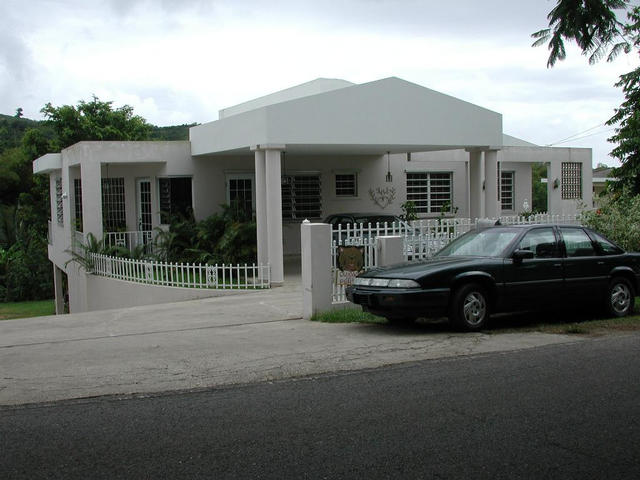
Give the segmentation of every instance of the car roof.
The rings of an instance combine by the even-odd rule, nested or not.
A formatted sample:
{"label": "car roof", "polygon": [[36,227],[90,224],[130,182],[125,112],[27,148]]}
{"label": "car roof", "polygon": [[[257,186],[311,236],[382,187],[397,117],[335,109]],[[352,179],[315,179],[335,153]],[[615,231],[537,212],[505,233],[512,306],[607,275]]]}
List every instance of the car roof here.
{"label": "car roof", "polygon": [[482,230],[494,229],[509,228],[521,229],[525,229],[537,227],[559,227],[566,228],[564,227],[575,228],[588,228],[583,225],[573,224],[563,224],[541,223],[537,223],[533,224],[505,224],[488,226]]}

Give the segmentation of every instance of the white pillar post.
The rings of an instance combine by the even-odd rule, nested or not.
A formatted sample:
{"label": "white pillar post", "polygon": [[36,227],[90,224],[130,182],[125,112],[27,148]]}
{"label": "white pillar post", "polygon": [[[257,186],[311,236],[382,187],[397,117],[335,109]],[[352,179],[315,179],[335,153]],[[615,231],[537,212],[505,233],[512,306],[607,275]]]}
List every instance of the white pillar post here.
{"label": "white pillar post", "polygon": [[83,231],[85,234],[92,233],[98,241],[103,238],[101,172],[101,163],[88,160],[81,163],[82,201]]}
{"label": "white pillar post", "polygon": [[404,262],[403,251],[403,236],[379,236],[376,240],[377,265],[381,267]]}
{"label": "white pillar post", "polygon": [[498,199],[498,190],[499,186],[498,177],[498,161],[499,151],[495,150],[490,150],[485,152],[485,189],[484,193],[485,203],[485,215],[490,218],[496,218],[500,216],[501,211]]}
{"label": "white pillar post", "polygon": [[53,264],[54,281],[55,305],[55,311],[56,315],[60,315],[64,313],[64,294],[62,276],[62,272],[60,268]]}
{"label": "white pillar post", "polygon": [[331,225],[327,224],[304,221],[301,225],[301,257],[303,297],[303,318],[310,319],[313,314],[332,309],[331,247],[332,235]]}
{"label": "white pillar post", "polygon": [[257,260],[258,264],[265,265],[269,263],[268,248],[267,225],[267,211],[266,188],[266,173],[265,154],[264,150],[255,149],[254,153],[255,159],[255,178],[256,210],[257,249]]}
{"label": "white pillar post", "polygon": [[483,176],[484,171],[483,162],[483,152],[479,151],[469,151],[469,177],[470,189],[469,193],[470,197],[470,217],[472,221],[476,218],[483,218],[485,215],[484,205],[483,184],[484,179]]}
{"label": "white pillar post", "polygon": [[271,148],[266,148],[266,159],[265,163],[266,173],[265,177],[266,181],[266,215],[267,221],[268,255],[269,263],[271,267],[271,277],[272,285],[282,285],[284,280],[283,255],[283,235],[281,185],[281,149]]}

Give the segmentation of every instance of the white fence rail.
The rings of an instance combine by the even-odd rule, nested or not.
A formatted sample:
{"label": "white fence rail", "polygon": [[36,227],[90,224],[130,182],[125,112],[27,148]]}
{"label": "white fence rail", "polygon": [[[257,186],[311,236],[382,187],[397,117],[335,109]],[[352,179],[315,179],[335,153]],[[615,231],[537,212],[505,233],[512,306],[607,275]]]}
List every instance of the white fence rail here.
{"label": "white fence rail", "polygon": [[129,259],[89,253],[87,258],[92,274],[123,280],[146,284],[174,287],[191,288],[234,289],[261,289],[270,288],[270,265],[212,265],[171,263]]}
{"label": "white fence rail", "polygon": [[144,245],[144,253],[152,253],[153,244],[153,240],[155,236],[155,231],[126,231],[124,232],[106,232],[104,235],[104,244],[108,247],[123,247],[129,250],[133,250],[140,245]]}
{"label": "white fence rail", "polygon": [[[377,266],[376,252],[376,240],[378,236],[393,235],[400,235],[404,237],[403,258],[407,261],[416,261],[425,260],[431,257],[450,242],[470,230],[475,228],[479,219],[461,218],[444,218],[440,219],[419,220],[411,222],[409,227],[407,223],[361,224],[344,228],[340,226],[333,230],[332,257],[333,303],[342,303],[346,301],[345,292],[346,287],[351,284],[358,271],[347,271],[340,269],[340,254],[345,255],[345,248],[354,246],[363,248],[363,259],[360,271],[365,271]],[[491,219],[505,225],[528,224],[580,224],[580,215],[554,215],[543,213],[526,216],[503,216]],[[351,249],[351,254],[356,254]]]}

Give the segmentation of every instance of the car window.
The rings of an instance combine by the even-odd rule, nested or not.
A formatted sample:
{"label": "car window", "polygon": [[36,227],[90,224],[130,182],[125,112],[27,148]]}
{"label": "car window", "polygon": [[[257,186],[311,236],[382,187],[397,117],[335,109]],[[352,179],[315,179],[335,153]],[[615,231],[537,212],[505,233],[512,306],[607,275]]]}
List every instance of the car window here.
{"label": "car window", "polygon": [[501,256],[508,245],[514,240],[518,233],[518,231],[514,229],[498,228],[500,229],[489,229],[478,232],[474,231],[468,233],[450,243],[435,255],[439,257],[444,256],[483,256],[492,257]]}
{"label": "car window", "polygon": [[619,254],[624,253],[623,250],[618,247],[598,233],[592,231],[590,232],[603,255],[615,255]]}
{"label": "car window", "polygon": [[597,254],[590,239],[584,230],[577,228],[560,228],[565,246],[567,257],[576,257],[593,256]]}
{"label": "car window", "polygon": [[533,252],[535,258],[555,258],[559,256],[556,239],[552,228],[540,228],[529,231],[523,238],[518,245],[518,249],[525,250]]}

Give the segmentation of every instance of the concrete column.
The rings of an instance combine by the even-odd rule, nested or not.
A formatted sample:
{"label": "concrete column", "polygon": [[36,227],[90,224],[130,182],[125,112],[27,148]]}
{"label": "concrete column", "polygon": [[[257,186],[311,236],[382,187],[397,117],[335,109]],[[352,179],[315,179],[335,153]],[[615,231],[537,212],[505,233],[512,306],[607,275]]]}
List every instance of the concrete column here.
{"label": "concrete column", "polygon": [[477,151],[469,151],[469,178],[470,189],[469,193],[470,197],[470,217],[472,220],[476,218],[483,218],[485,215],[484,205],[483,182],[484,180],[483,175],[484,171],[483,158],[483,152]]}
{"label": "concrete column", "polygon": [[[547,212],[553,214],[559,214],[563,213],[563,203],[561,197],[561,161],[552,161],[547,164],[547,187],[548,199]],[[520,205],[516,207],[517,212],[523,207]]]}
{"label": "concrete column", "polygon": [[498,161],[499,151],[495,150],[490,150],[485,152],[485,189],[484,193],[485,203],[485,215],[490,218],[495,218],[500,216],[501,210],[498,200],[498,192],[499,184],[497,176],[498,176]]}
{"label": "concrete column", "polygon": [[403,251],[403,236],[379,236],[376,240],[376,246],[377,266],[381,267],[404,262]]}
{"label": "concrete column", "polygon": [[54,281],[55,305],[55,311],[57,315],[64,314],[64,293],[62,277],[62,271],[54,263],[53,267]]}
{"label": "concrete column", "polygon": [[257,241],[257,263],[265,265],[269,263],[268,248],[268,240],[266,200],[266,176],[265,153],[263,150],[255,150],[254,154],[255,158],[255,173],[256,217]]}
{"label": "concrete column", "polygon": [[83,228],[85,235],[91,233],[99,240],[103,238],[102,207],[101,182],[101,166],[99,162],[87,161],[81,162],[81,175],[83,199],[82,211],[83,217]]}
{"label": "concrete column", "polygon": [[271,268],[271,280],[273,285],[282,285],[283,281],[283,235],[282,212],[281,185],[281,149],[266,149],[266,162],[265,160],[266,173],[265,177],[266,183],[266,207],[268,250],[268,257]]}
{"label": "concrete column", "polygon": [[303,299],[303,317],[309,320],[313,314],[332,309],[331,247],[332,233],[330,224],[304,222],[301,225],[301,256]]}

